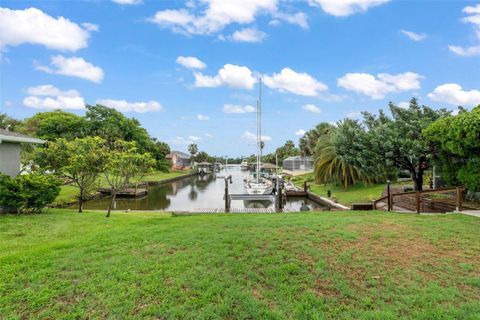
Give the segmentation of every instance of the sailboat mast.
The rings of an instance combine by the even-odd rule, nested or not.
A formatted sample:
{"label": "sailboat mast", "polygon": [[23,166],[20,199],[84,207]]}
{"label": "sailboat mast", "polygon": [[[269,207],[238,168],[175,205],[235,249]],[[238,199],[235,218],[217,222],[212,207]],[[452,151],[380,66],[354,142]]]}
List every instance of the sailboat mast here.
{"label": "sailboat mast", "polygon": [[257,155],[256,172],[256,182],[259,183],[260,170],[261,152],[261,79],[260,77],[259,86],[259,98],[257,102]]}

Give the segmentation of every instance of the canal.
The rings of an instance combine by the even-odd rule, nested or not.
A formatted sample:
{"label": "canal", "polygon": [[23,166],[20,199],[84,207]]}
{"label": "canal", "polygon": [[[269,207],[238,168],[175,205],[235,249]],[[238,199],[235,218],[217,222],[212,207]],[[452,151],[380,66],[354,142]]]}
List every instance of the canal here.
{"label": "canal", "polygon": [[[149,186],[148,193],[146,196],[139,198],[117,198],[115,205],[115,210],[145,210],[168,211],[191,211],[201,209],[207,209],[224,208],[224,199],[223,201],[225,183],[223,177],[230,175],[232,176],[232,182],[229,186],[229,192],[233,194],[245,193],[243,185],[243,180],[251,174],[247,171],[241,170],[239,166],[229,166],[223,168],[217,173],[210,174],[203,176],[194,176],[173,182],[156,186]],[[307,207],[311,210],[320,211],[330,209],[326,205],[313,202],[304,198],[288,198],[285,207],[285,211],[300,211],[301,207]],[[235,200],[231,202],[231,208],[271,208],[275,206],[271,201],[251,201]],[[110,197],[105,197],[85,202],[84,209],[107,210],[110,201]]]}

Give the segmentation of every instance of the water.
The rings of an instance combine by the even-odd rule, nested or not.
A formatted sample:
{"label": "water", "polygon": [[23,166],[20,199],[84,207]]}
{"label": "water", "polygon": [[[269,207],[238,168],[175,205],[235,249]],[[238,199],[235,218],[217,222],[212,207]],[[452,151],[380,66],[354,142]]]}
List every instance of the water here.
{"label": "water", "polygon": [[[245,193],[243,185],[243,180],[249,176],[249,172],[241,170],[239,166],[229,166],[216,173],[203,176],[194,176],[160,186],[149,186],[148,195],[141,198],[117,198],[115,206],[115,210],[147,210],[170,211],[191,211],[196,209],[215,208],[224,208],[224,200],[223,200],[225,184],[223,177],[231,175],[233,183],[229,184],[229,193],[234,194]],[[304,203],[311,210],[320,211],[329,209],[326,205],[318,204],[307,199],[301,198],[288,198],[285,207],[285,211],[299,211]],[[231,205],[232,208],[271,208],[275,206],[271,201],[252,201],[232,200]],[[83,207],[87,209],[103,210],[107,209],[110,201],[110,197],[105,197],[86,202]]]}

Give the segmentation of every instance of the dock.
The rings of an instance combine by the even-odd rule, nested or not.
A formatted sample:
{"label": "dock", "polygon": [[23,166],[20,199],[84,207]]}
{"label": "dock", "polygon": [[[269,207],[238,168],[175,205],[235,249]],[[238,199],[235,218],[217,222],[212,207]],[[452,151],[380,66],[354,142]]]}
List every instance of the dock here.
{"label": "dock", "polygon": [[243,214],[247,213],[254,214],[268,214],[279,213],[273,208],[230,208],[230,212],[225,212],[225,208],[197,208],[199,209],[194,209],[188,212],[175,212],[174,215],[185,215],[208,214]]}
{"label": "dock", "polygon": [[[145,195],[149,192],[146,188],[125,188],[127,189],[118,190],[116,194],[118,198],[119,197],[137,197]],[[112,189],[110,188],[99,188],[98,191],[103,194],[112,194]]]}

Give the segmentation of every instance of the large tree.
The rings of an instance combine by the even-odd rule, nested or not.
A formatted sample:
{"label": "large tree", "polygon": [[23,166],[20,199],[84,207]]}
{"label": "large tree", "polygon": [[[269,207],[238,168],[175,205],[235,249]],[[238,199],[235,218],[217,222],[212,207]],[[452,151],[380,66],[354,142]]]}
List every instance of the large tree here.
{"label": "large tree", "polygon": [[21,123],[22,122],[10,117],[6,114],[0,114],[0,129],[5,129],[11,131],[16,131],[18,126],[20,126]]}
{"label": "large tree", "polygon": [[303,155],[310,156],[314,154],[316,145],[320,137],[327,135],[334,129],[333,125],[329,123],[322,122],[317,125],[312,129],[306,132],[303,137],[299,141],[299,148],[302,154]]}
{"label": "large tree", "polygon": [[107,153],[105,159],[106,163],[103,167],[103,173],[111,189],[112,193],[111,199],[106,217],[109,217],[118,192],[120,190],[128,187],[134,177],[136,181],[139,181],[155,167],[155,161],[149,153],[140,153],[135,142],[129,142],[118,140],[113,143]]}
{"label": "large tree", "polygon": [[381,109],[378,116],[367,112],[363,113],[364,118],[362,123],[350,120],[340,123],[334,139],[334,144],[338,154],[348,163],[354,165],[369,175],[377,176],[385,174],[395,168],[408,171],[411,177],[415,190],[422,190],[424,173],[428,168],[428,161],[431,156],[431,149],[427,141],[422,135],[422,131],[435,121],[449,113],[444,109],[435,110],[426,106],[419,106],[414,97],[407,108],[402,108],[390,103],[389,107],[391,115],[389,118]]}
{"label": "large tree", "polygon": [[23,133],[35,136],[39,138],[51,141],[60,138],[64,138],[70,140],[79,137],[85,136],[86,124],[85,118],[75,115],[75,114],[59,110],[49,112],[44,112],[38,113],[24,121],[20,129]]}
{"label": "large tree", "polygon": [[191,156],[191,160],[193,161],[194,160],[194,156],[198,153],[198,148],[197,144],[193,143],[192,143],[188,146],[188,150]]}
{"label": "large tree", "polygon": [[93,187],[104,167],[107,153],[105,150],[105,140],[98,137],[88,137],[84,138],[77,138],[71,141],[61,138],[54,141],[48,142],[47,147],[37,149],[36,162],[40,164],[42,168],[52,171],[71,180],[74,186],[78,187],[79,212],[82,212],[84,200]]}
{"label": "large tree", "polygon": [[476,191],[480,191],[480,104],[470,112],[463,110],[456,116],[450,116],[439,119],[426,128],[423,132],[424,136],[429,140],[437,151],[434,159],[441,169],[442,177],[448,183],[453,185],[459,183],[464,184],[469,190]]}

